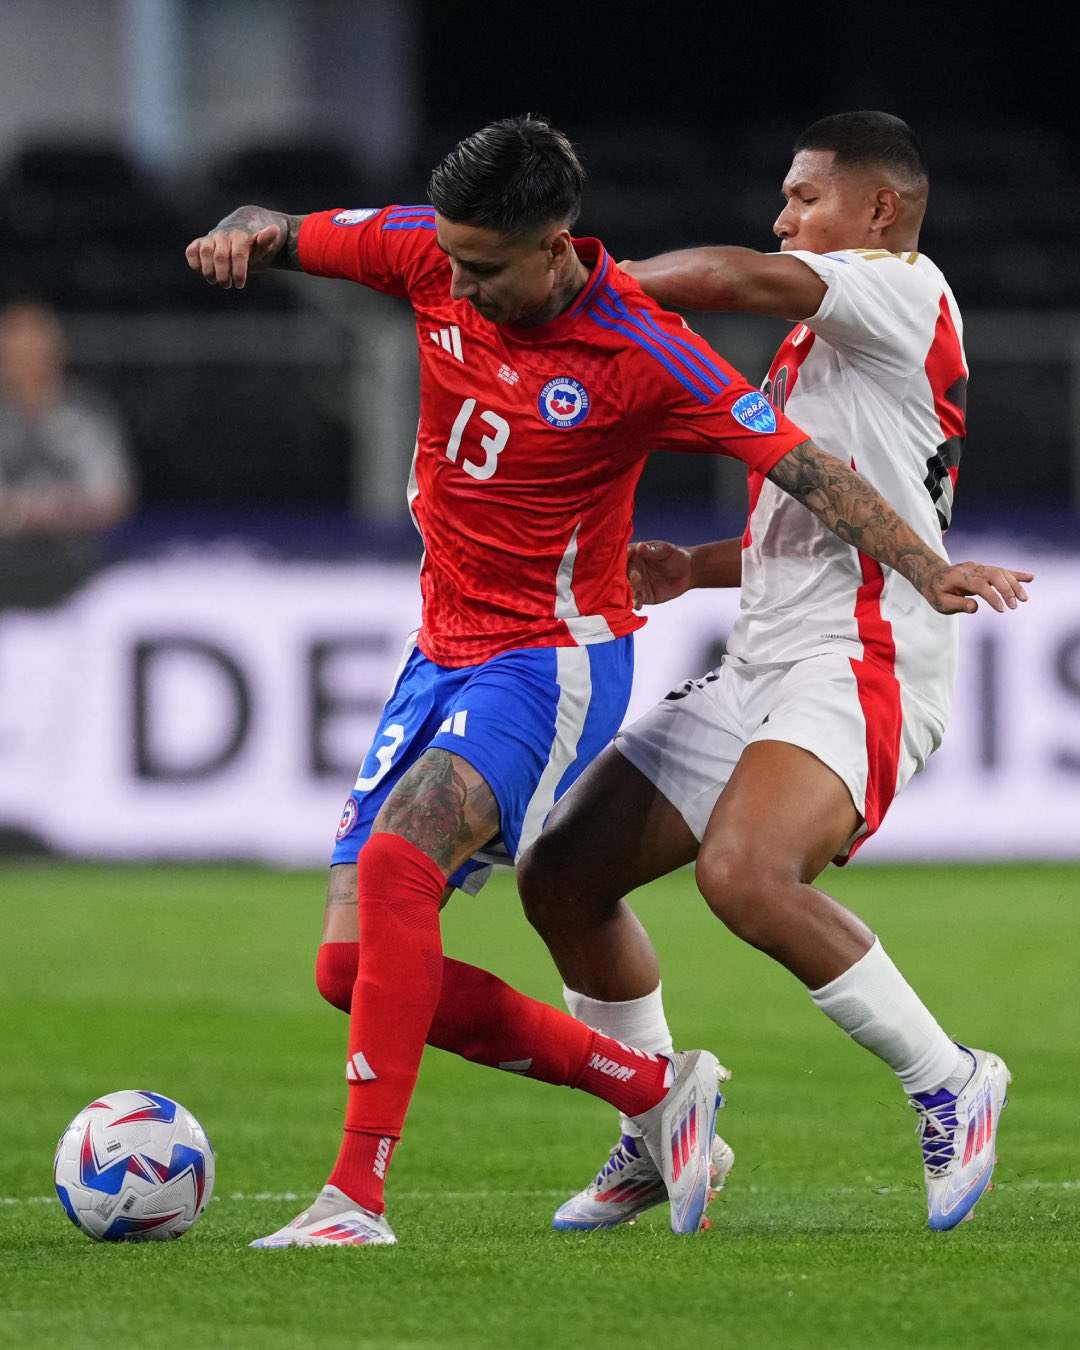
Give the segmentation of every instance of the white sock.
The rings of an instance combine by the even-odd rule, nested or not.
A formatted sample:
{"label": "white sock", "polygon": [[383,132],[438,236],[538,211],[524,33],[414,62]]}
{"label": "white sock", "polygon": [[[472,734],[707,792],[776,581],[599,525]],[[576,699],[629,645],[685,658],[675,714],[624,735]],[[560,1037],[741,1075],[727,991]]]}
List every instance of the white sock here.
{"label": "white sock", "polygon": [[[564,986],[564,999],[571,1014],[591,1028],[633,1047],[653,1054],[673,1056],[673,1044],[662,1002],[662,983],[654,991],[638,999],[614,1002],[596,1000]],[[620,1115],[623,1134],[640,1138],[640,1130],[628,1117]]]}
{"label": "white sock", "polygon": [[969,1057],[949,1038],[919,999],[876,939],[871,949],[850,968],[821,989],[808,991],[817,1007],[854,1040],[891,1066],[908,1094],[934,1091],[958,1080],[961,1087],[971,1072]]}

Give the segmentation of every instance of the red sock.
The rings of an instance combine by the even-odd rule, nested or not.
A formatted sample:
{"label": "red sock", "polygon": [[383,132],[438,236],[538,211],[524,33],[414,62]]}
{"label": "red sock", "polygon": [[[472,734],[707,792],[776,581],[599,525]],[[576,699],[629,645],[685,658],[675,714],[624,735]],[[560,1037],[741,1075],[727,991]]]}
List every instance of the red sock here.
{"label": "red sock", "polygon": [[399,1139],[415,1082],[427,1034],[439,999],[442,971],[439,904],[447,879],[437,864],[412,843],[391,833],[373,834],[360,851],[358,860],[359,968],[351,999],[348,1067],[349,1092],[341,1153],[328,1181],[358,1201],[357,1176],[362,1173],[367,1179],[368,1208],[381,1213],[385,1162],[375,1157],[379,1138]]}
{"label": "red sock", "polygon": [[639,1115],[663,1099],[669,1060],[632,1049],[586,1026],[569,1015],[522,994],[484,970],[444,957],[442,992],[428,1035],[428,1043],[476,1062],[554,1084],[576,1087],[604,1099],[629,1116]]}
{"label": "red sock", "polygon": [[336,1186],[361,1207],[380,1214],[385,1212],[384,1190],[386,1174],[397,1140],[391,1137],[350,1131],[345,1135],[349,1148],[343,1148],[330,1178],[330,1183]]}
{"label": "red sock", "polygon": [[632,1117],[639,1115],[657,1105],[667,1093],[667,1076],[672,1064],[667,1058],[637,1050],[598,1032],[594,1032],[594,1042],[581,1079],[570,1085],[586,1091],[609,1102],[623,1114]]}
{"label": "red sock", "polygon": [[317,956],[315,972],[316,985],[323,998],[333,1006],[347,1013],[350,1011],[353,990],[358,972],[359,954],[358,942],[324,943],[320,945]]}

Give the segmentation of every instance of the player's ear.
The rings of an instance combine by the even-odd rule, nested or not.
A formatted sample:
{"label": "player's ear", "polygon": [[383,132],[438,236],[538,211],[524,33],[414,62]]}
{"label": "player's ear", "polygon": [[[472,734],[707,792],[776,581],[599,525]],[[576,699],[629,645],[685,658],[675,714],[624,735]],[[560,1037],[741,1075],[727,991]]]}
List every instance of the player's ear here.
{"label": "player's ear", "polygon": [[901,204],[899,195],[892,187],[883,187],[878,189],[875,195],[872,227],[878,230],[883,230],[895,224],[899,216]]}
{"label": "player's ear", "polygon": [[545,243],[553,268],[558,268],[564,265],[573,253],[572,237],[566,228],[560,228],[550,233]]}

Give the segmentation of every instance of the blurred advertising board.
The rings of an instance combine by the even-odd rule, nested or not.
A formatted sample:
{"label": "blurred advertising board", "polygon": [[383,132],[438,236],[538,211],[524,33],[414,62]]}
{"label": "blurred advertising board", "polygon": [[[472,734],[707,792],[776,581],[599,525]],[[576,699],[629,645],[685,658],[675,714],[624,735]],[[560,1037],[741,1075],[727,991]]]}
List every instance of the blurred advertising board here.
{"label": "blurred advertising board", "polygon": [[[62,855],[142,859],[247,859],[292,866],[324,865],[337,821],[394,678],[405,638],[418,621],[418,585],[413,566],[275,562],[242,551],[202,552],[122,565],[102,574],[60,609],[0,613],[0,827],[28,832]],[[1016,612],[962,618],[961,679],[953,717],[942,748],[896,803],[859,861],[1080,858],[1080,558],[1029,555],[1022,559],[1037,575],[1030,603]],[[628,721],[676,684],[714,665],[737,611],[737,592],[696,592],[653,610],[638,640],[635,688]],[[979,542],[978,556],[1020,561],[1016,545]]]}

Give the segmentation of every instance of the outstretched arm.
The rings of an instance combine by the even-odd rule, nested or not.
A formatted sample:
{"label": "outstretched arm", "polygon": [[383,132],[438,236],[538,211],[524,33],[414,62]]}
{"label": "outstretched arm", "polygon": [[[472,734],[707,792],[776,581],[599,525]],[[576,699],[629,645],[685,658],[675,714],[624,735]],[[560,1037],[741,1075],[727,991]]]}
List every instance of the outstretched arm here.
{"label": "outstretched arm", "polygon": [[976,612],[978,595],[999,613],[1028,598],[1021,582],[1033,580],[1032,574],[971,562],[951,565],[925,544],[866,479],[808,439],[782,457],[767,476],[810,510],[837,535],[867,555],[903,574],[935,610],[943,613]]}
{"label": "outstretched arm", "polygon": [[666,307],[679,309],[744,311],[759,313],[793,321],[805,320],[818,312],[828,287],[807,264],[798,258],[781,253],[766,254],[739,247],[704,247],[673,252],[642,261],[625,261],[619,266],[636,279],[646,293]]}
{"label": "outstretched arm", "polygon": [[249,272],[274,267],[302,271],[299,259],[299,232],[304,216],[285,214],[257,206],[242,206],[225,218],[207,234],[192,241],[184,252],[189,266],[203,275],[209,283],[240,289],[245,285]]}

